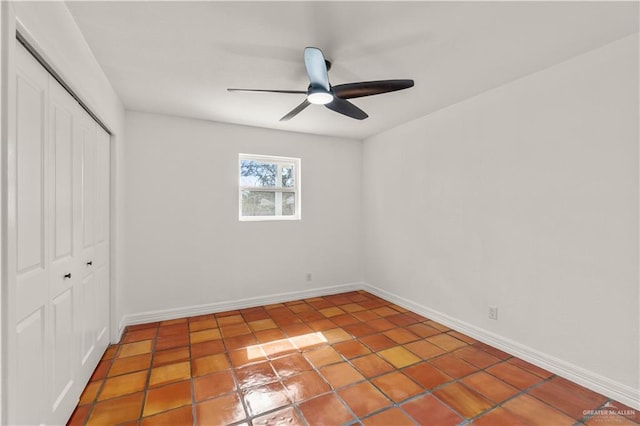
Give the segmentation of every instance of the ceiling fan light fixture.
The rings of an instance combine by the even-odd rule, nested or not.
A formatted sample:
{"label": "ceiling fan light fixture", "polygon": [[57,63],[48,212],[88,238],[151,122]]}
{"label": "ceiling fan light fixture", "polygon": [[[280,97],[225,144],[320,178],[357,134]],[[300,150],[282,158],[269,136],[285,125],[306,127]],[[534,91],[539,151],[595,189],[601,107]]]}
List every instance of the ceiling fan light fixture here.
{"label": "ceiling fan light fixture", "polygon": [[329,103],[333,101],[334,97],[332,93],[324,91],[315,91],[309,93],[307,97],[308,101],[313,104],[324,105]]}

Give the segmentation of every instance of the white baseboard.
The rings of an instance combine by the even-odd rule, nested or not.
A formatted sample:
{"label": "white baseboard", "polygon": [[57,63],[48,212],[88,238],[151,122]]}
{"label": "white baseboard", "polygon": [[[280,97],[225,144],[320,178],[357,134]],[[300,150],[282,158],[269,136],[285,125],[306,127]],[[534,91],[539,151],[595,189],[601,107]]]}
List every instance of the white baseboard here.
{"label": "white baseboard", "polygon": [[412,301],[366,283],[364,283],[362,289],[411,311],[440,323],[455,330],[549,371],[635,409],[640,409],[640,390],[636,389],[593,372],[566,361],[542,352],[486,330],[431,309]]}
{"label": "white baseboard", "polygon": [[347,292],[360,290],[364,288],[364,283],[360,282],[345,284],[276,294],[229,301],[225,301],[185,307],[151,311],[133,314],[124,315],[120,322],[118,335],[120,338],[126,326],[168,320],[185,317],[228,311],[285,302],[301,299],[337,294]]}

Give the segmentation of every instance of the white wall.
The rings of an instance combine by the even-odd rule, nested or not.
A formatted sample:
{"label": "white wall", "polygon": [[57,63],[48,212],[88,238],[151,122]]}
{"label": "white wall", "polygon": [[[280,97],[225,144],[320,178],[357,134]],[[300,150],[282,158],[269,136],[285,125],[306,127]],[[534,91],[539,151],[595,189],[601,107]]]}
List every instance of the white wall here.
{"label": "white wall", "polygon": [[[636,34],[366,140],[363,146],[363,190],[365,282],[487,332],[559,360],[584,372],[589,380],[604,376],[600,381],[637,399],[639,380],[638,173],[638,38]],[[499,306],[499,321],[488,320],[488,305]]]}
{"label": "white wall", "polygon": [[115,337],[116,325],[122,314],[120,308],[122,301],[120,289],[125,285],[121,267],[125,253],[124,235],[121,228],[123,209],[121,204],[124,192],[124,185],[122,167],[123,162],[124,128],[124,107],[97,61],[64,2],[58,1],[10,2],[12,12],[31,38],[37,45],[39,51],[74,91],[92,111],[112,132],[111,144],[112,180],[112,204],[111,231],[112,235],[111,254],[112,304],[112,337]]}
{"label": "white wall", "polygon": [[[125,122],[127,140],[125,159],[127,190],[125,215],[127,239],[126,282],[123,301],[125,315],[216,303],[358,282],[362,281],[360,206],[361,141],[276,131],[127,111]],[[301,158],[302,182],[302,221],[239,222],[238,217],[238,153],[260,154]],[[305,282],[307,272],[312,273],[312,282]]]}

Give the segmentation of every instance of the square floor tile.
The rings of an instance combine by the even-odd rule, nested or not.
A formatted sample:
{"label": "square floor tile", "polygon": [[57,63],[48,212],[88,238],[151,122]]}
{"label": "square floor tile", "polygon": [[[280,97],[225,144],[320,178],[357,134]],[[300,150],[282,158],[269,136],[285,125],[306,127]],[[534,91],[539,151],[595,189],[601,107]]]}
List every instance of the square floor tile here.
{"label": "square floor tile", "polygon": [[151,369],[151,373],[148,386],[153,387],[184,380],[187,380],[191,378],[191,365],[189,361],[185,361],[177,363],[165,365]]}
{"label": "square floor tile", "polygon": [[397,326],[384,318],[378,318],[367,323],[370,327],[374,328],[376,331],[381,332],[392,329],[396,327]]}
{"label": "square floor tile", "polygon": [[157,334],[158,328],[148,328],[150,329],[145,329],[134,331],[128,332],[123,336],[122,341],[124,343],[129,343],[146,340],[151,340],[155,338]]}
{"label": "square floor tile", "polygon": [[389,307],[384,306],[386,307],[376,308],[378,309],[373,309],[373,312],[382,317],[385,317],[393,315],[397,315],[399,312]]}
{"label": "square floor tile", "polygon": [[117,354],[117,358],[121,358],[133,356],[148,353],[150,353],[152,348],[152,340],[146,340],[132,343],[122,344]]}
{"label": "square floor tile", "polygon": [[383,334],[399,344],[403,344],[415,341],[420,339],[420,337],[409,331],[403,328],[396,328],[383,332]]}
{"label": "square floor tile", "polygon": [[225,352],[225,346],[222,340],[214,340],[212,341],[207,341],[191,345],[191,358],[199,358],[205,356],[214,355],[219,354]]}
{"label": "square floor tile", "polygon": [[372,385],[368,382],[364,382],[352,386],[341,389],[338,393],[344,401],[358,417],[362,417],[391,405],[392,403],[388,398]]}
{"label": "square floor tile", "polygon": [[362,337],[359,340],[366,345],[373,351],[379,351],[393,347],[397,345],[396,342],[385,335],[381,333]]}
{"label": "square floor tile", "polygon": [[315,320],[307,323],[308,326],[315,331],[322,331],[332,329],[336,327],[335,323],[334,323],[328,319],[324,318],[324,319]]}
{"label": "square floor tile", "polygon": [[196,401],[200,401],[212,398],[231,392],[235,390],[235,382],[233,376],[230,371],[225,371],[217,373],[209,375],[198,377],[193,380],[194,396]]}
{"label": "square floor tile", "polygon": [[181,335],[185,334],[189,332],[189,328],[187,322],[168,326],[161,326],[158,330],[158,337],[165,337],[177,335]]}
{"label": "square floor tile", "polygon": [[294,407],[286,407],[286,408],[261,416],[257,417],[252,420],[252,424],[255,426],[306,426],[306,424],[298,413]]}
{"label": "square floor tile", "polygon": [[93,403],[97,395],[103,384],[103,381],[95,381],[93,382],[89,382],[80,396],[79,405],[83,405]]}
{"label": "square floor tile", "polygon": [[420,359],[412,353],[406,349],[400,346],[397,346],[392,348],[384,350],[379,352],[379,355],[397,368],[402,368],[416,363],[420,361]]}
{"label": "square floor tile", "polygon": [[346,312],[344,311],[338,307],[329,307],[331,308],[327,308],[319,310],[320,313],[326,317],[330,318],[333,317],[344,314]]}
{"label": "square floor tile", "polygon": [[225,370],[231,368],[228,360],[226,354],[217,354],[202,357],[191,360],[192,374],[194,377],[201,376]]}
{"label": "square floor tile", "polygon": [[340,363],[320,368],[320,373],[324,376],[328,383],[335,389],[337,389],[359,381],[364,380],[364,377],[356,370],[346,362]]}
{"label": "square floor tile", "polygon": [[217,320],[219,327],[235,325],[244,323],[244,318],[239,314],[234,314],[236,315],[231,315],[218,318]]}
{"label": "square floor tile", "polygon": [[443,404],[431,395],[425,395],[412,400],[402,405],[403,409],[422,426],[452,426],[457,425],[464,419]]}
{"label": "square floor tile", "polygon": [[435,345],[424,340],[420,340],[413,342],[402,345],[411,352],[423,359],[427,359],[446,353],[445,350]]}
{"label": "square floor tile", "polygon": [[232,393],[227,395],[197,403],[196,408],[197,425],[224,425],[239,422],[246,418],[246,414],[242,403],[237,393]]}
{"label": "square floor tile", "polygon": [[190,342],[188,334],[182,334],[178,335],[175,335],[163,337],[158,337],[156,343],[155,349],[158,351],[189,345]]}
{"label": "square floor tile", "polygon": [[343,329],[354,337],[358,338],[377,333],[378,331],[364,323],[358,322],[360,323],[351,324],[343,327]]}
{"label": "square floor tile", "polygon": [[331,390],[330,386],[314,371],[307,371],[295,376],[282,380],[287,390],[288,394],[292,401],[297,402],[306,400],[327,392]]}
{"label": "square floor tile", "polygon": [[247,365],[259,362],[263,362],[267,360],[266,356],[260,345],[255,345],[232,351],[228,353],[231,363],[233,367],[238,368]]}
{"label": "square floor tile", "polygon": [[140,424],[141,426],[164,425],[193,425],[193,420],[192,407],[191,404],[184,406],[179,408],[167,411],[148,417],[143,418]]}
{"label": "square floor tile", "polygon": [[224,344],[227,350],[230,351],[241,349],[245,349],[250,346],[254,346],[259,344],[258,340],[254,334],[245,334],[240,336],[228,337],[224,338]]}
{"label": "square floor tile", "polygon": [[81,426],[85,424],[87,420],[91,407],[90,405],[78,405],[72,414],[68,422],[67,421],[67,426]]}
{"label": "square floor tile", "polygon": [[333,393],[324,395],[305,402],[300,405],[300,409],[307,420],[309,424],[328,425],[339,425],[347,422],[353,419],[353,417],[338,398]]}
{"label": "square floor tile", "polygon": [[312,332],[306,334],[292,337],[289,339],[294,346],[301,351],[305,351],[315,347],[321,346],[326,344],[327,342],[324,336],[319,332]]}
{"label": "square floor tile", "polygon": [[500,403],[517,394],[520,390],[485,372],[482,371],[466,377],[462,381],[466,386],[478,392],[490,400],[496,403]]}
{"label": "square floor tile", "polygon": [[239,388],[248,388],[263,385],[277,380],[278,378],[276,373],[268,361],[258,363],[249,365],[235,369],[236,376]]}
{"label": "square floor tile", "polygon": [[141,415],[144,396],[143,391],[126,396],[107,400],[103,402],[96,403],[92,411],[88,420],[87,425],[93,426],[94,425],[98,426],[123,423],[123,422],[138,419]]}
{"label": "square floor tile", "polygon": [[351,360],[351,362],[357,370],[367,378],[375,377],[394,370],[393,366],[379,357],[379,356],[375,354],[371,354],[366,356],[361,357]]}
{"label": "square floor tile", "polygon": [[476,343],[478,342],[474,339],[462,333],[455,331],[448,331],[447,334],[460,340],[470,345]]}
{"label": "square floor tile", "polygon": [[266,385],[243,390],[242,395],[250,415],[253,416],[290,404],[291,402],[288,397],[285,389],[282,384],[278,382],[274,382]]}
{"label": "square floor tile", "polygon": [[451,383],[433,392],[434,396],[465,417],[469,419],[491,408],[492,404],[478,393],[467,387],[459,383]]}
{"label": "square floor tile", "polygon": [[315,332],[310,327],[305,324],[292,324],[281,327],[281,329],[289,338],[307,335]]}
{"label": "square floor tile", "polygon": [[191,405],[192,401],[191,388],[191,382],[189,380],[175,383],[149,390],[147,393],[144,407],[143,416],[148,416],[179,407],[185,405]]}
{"label": "square floor tile", "polygon": [[153,358],[153,366],[155,367],[167,364],[169,364],[181,361],[189,360],[190,356],[190,351],[188,346],[184,346],[163,351],[155,351]]}
{"label": "square floor tile", "polygon": [[426,338],[432,336],[442,333],[441,331],[437,329],[423,323],[418,323],[420,324],[415,324],[408,326],[409,330],[422,338]]}
{"label": "square floor tile", "polygon": [[252,333],[250,329],[244,322],[240,324],[225,326],[221,326],[220,331],[221,329],[222,336],[226,338],[231,337]]}
{"label": "square floor tile", "polygon": [[467,346],[453,352],[453,355],[477,367],[482,368],[486,368],[502,361],[500,359],[488,353],[471,346]]}
{"label": "square floor tile", "polygon": [[268,330],[264,330],[253,333],[259,343],[267,343],[283,339],[287,337],[284,332],[279,329],[272,329]]}
{"label": "square floor tile", "polygon": [[201,331],[201,330],[218,328],[218,326],[216,320],[212,318],[208,319],[204,319],[199,321],[190,321],[189,324],[189,331],[192,332]]}
{"label": "square floor tile", "polygon": [[302,372],[310,370],[313,368],[301,354],[296,353],[294,354],[288,355],[272,360],[271,364],[280,377],[287,377],[298,374]]}
{"label": "square floor tile", "polygon": [[414,382],[407,376],[400,372],[393,372],[376,378],[372,380],[372,383],[376,385],[379,389],[395,402],[400,402],[419,394],[426,390]]}
{"label": "square floor tile", "polygon": [[345,358],[349,359],[364,355],[371,353],[369,349],[357,340],[350,340],[348,341],[340,342],[333,345],[333,348]]}
{"label": "square floor tile", "polygon": [[394,407],[369,417],[363,420],[363,426],[413,426],[416,424],[406,414],[397,407]]}
{"label": "square floor tile", "polygon": [[110,378],[105,381],[103,387],[98,396],[98,400],[100,401],[133,393],[141,391],[145,388],[148,373],[147,369],[139,372],[131,373]]}
{"label": "square floor tile", "polygon": [[447,351],[451,351],[467,346],[467,343],[457,339],[447,334],[439,334],[426,338],[425,340],[442,348]]}
{"label": "square floor tile", "polygon": [[270,319],[265,319],[249,322],[249,326],[252,331],[258,331],[277,328],[276,324],[273,320],[269,318]]}
{"label": "square floor tile", "polygon": [[332,344],[352,339],[351,335],[341,328],[332,328],[334,329],[324,330],[321,332],[325,339],[326,339],[327,343]]}
{"label": "square floor tile", "polygon": [[527,425],[534,426],[545,426],[552,425],[556,426],[573,425],[575,420],[548,405],[529,395],[521,395],[506,402],[503,406],[503,408],[521,418]]}
{"label": "square floor tile", "polygon": [[298,349],[293,345],[289,339],[284,339],[276,341],[262,344],[262,348],[267,357],[271,359],[279,357],[283,355],[291,353],[298,352]]}
{"label": "square floor tile", "polygon": [[501,363],[487,369],[486,371],[504,381],[520,389],[525,389],[543,380],[542,378],[506,362]]}
{"label": "square floor tile", "polygon": [[331,346],[326,346],[321,348],[308,351],[303,353],[303,354],[308,361],[317,368],[328,365],[343,361],[343,359],[339,353],[334,350]]}
{"label": "square floor tile", "polygon": [[222,338],[221,334],[219,329],[216,328],[212,329],[208,329],[197,331],[190,333],[190,340],[191,344],[198,343],[211,340],[217,340]]}
{"label": "square floor tile", "polygon": [[561,384],[561,382],[553,381],[548,381],[537,386],[528,393],[567,414],[575,419],[582,419],[584,410],[593,410],[599,407],[606,402],[607,398],[594,392],[588,391],[594,396],[590,397],[586,393],[577,391]]}
{"label": "square floor tile", "polygon": [[480,369],[450,354],[446,354],[439,357],[430,359],[428,362],[444,372],[454,378],[460,378],[478,371]]}
{"label": "square floor tile", "polygon": [[519,358],[513,357],[506,361],[522,369],[538,376],[544,379],[552,377],[553,373],[541,368],[534,365]]}
{"label": "square floor tile", "polygon": [[452,380],[452,378],[440,370],[427,363],[421,363],[405,368],[402,372],[412,379],[421,386],[426,389],[432,389]]}
{"label": "square floor tile", "polygon": [[485,414],[473,421],[474,426],[528,426],[522,419],[502,408],[498,408]]}

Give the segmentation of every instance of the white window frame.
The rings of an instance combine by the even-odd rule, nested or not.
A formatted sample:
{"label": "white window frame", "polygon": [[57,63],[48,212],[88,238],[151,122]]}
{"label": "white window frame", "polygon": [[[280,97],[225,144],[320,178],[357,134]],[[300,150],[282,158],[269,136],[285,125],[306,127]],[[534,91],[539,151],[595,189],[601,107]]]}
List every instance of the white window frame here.
{"label": "white window frame", "polygon": [[[260,221],[301,220],[301,158],[260,155],[240,153],[238,159],[238,175],[237,173],[239,191],[238,192],[238,213],[240,221]],[[273,187],[263,187],[243,186],[241,183],[241,164],[243,160],[249,160],[268,163],[277,165],[277,170],[276,185],[280,185]],[[273,216],[243,216],[242,211],[242,192],[245,190],[271,192],[275,192],[275,210],[276,214]],[[293,192],[295,195],[295,215],[282,215],[282,194],[285,192]],[[295,178],[293,187],[283,187],[281,177],[282,167],[286,165],[293,165]]]}

